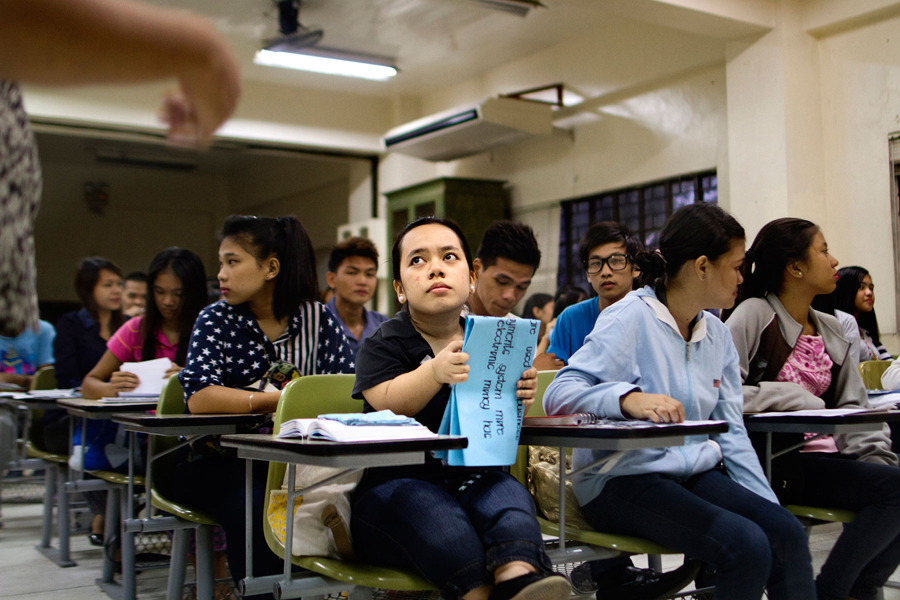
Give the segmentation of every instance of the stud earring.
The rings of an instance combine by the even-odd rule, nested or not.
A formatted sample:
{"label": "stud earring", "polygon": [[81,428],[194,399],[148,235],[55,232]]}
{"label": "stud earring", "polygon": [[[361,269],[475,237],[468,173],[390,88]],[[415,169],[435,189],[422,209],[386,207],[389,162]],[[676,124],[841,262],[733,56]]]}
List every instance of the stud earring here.
{"label": "stud earring", "polygon": [[405,297],[403,294],[399,294],[398,296],[398,300],[401,304],[402,303],[405,301]]}
{"label": "stud earring", "polygon": [[475,291],[475,286],[474,284],[470,286],[470,289],[473,294]]}

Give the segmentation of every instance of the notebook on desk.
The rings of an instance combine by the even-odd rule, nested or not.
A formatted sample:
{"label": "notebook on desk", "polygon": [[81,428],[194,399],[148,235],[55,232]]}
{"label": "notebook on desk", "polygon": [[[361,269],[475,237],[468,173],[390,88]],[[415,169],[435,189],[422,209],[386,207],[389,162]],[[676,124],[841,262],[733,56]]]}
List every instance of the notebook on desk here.
{"label": "notebook on desk", "polygon": [[123,404],[146,403],[155,402],[158,400],[158,396],[145,396],[113,397],[100,398],[98,401],[105,404]]}

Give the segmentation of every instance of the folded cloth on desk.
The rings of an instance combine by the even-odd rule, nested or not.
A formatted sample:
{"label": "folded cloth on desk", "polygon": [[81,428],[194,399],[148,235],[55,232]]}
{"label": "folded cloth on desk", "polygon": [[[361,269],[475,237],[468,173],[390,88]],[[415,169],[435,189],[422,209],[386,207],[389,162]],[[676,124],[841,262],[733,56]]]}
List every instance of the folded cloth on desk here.
{"label": "folded cloth on desk", "polygon": [[391,410],[387,409],[371,413],[344,413],[319,415],[318,419],[332,420],[346,425],[359,426],[400,426],[421,425],[413,418],[395,414]]}

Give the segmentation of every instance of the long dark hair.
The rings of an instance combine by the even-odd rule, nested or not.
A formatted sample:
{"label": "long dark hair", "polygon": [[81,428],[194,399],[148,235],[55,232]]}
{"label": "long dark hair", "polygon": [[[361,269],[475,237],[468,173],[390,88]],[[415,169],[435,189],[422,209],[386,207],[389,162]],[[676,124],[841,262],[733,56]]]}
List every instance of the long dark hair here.
{"label": "long dark hair", "polygon": [[700,202],[680,208],[675,212],[662,229],[659,240],[659,252],[642,251],[637,254],[635,261],[640,270],[643,284],[652,286],[662,300],[665,296],[665,285],[674,278],[685,263],[705,255],[710,261],[714,261],[729,251],[734,241],[746,239],[744,229],[736,219],[715,204]]}
{"label": "long dark hair", "polygon": [[155,300],[154,287],[157,279],[164,270],[170,269],[174,276],[180,280],[182,292],[176,317],[179,334],[179,341],[176,353],[175,362],[180,365],[185,365],[191,333],[198,314],[206,304],[207,294],[205,269],[200,258],[191,251],[177,247],[172,247],[158,253],[150,265],[148,275],[148,289],[145,314],[142,323],[143,342],[141,360],[150,360],[156,358],[157,344],[157,332],[163,324],[163,319]]}
{"label": "long dark hair", "polygon": [[858,311],[855,304],[856,296],[866,276],[871,277],[870,273],[864,268],[857,266],[850,266],[839,269],[837,273],[839,278],[836,289],[832,294],[834,298],[834,308],[853,315],[858,312],[856,318],[859,328],[867,332],[876,346],[881,346],[876,315],[874,309],[870,312]]}
{"label": "long dark hair", "polygon": [[531,295],[527,300],[524,306],[522,313],[523,318],[530,319],[538,318],[534,315],[534,309],[540,309],[548,303],[554,300],[552,295],[538,292]]}
{"label": "long dark hair", "polygon": [[[94,297],[94,290],[98,283],[101,271],[106,270],[122,277],[122,271],[116,264],[102,257],[89,257],[81,260],[77,267],[75,282],[76,293],[84,307],[95,321],[99,323],[99,310]],[[111,311],[109,330],[115,332],[125,321],[122,310]]]}
{"label": "long dark hair", "polygon": [[275,280],[272,307],[275,319],[281,320],[287,317],[303,303],[317,301],[319,296],[315,254],[308,233],[298,219],[292,215],[275,218],[233,215],[226,219],[220,234],[220,242],[226,238],[233,238],[260,262],[274,254],[280,264],[280,270]]}
{"label": "long dark hair", "polygon": [[796,218],[782,218],[771,221],[760,230],[748,251],[744,266],[744,279],[739,298],[739,302],[747,298],[762,297],[768,293],[779,294],[784,280],[784,273],[789,263],[806,260],[814,237],[819,230],[818,226],[810,221]]}

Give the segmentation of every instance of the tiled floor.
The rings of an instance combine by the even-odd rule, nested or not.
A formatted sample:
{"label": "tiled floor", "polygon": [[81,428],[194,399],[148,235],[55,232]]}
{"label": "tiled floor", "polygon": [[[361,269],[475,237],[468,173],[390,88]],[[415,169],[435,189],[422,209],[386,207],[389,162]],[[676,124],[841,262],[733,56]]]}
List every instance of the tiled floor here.
{"label": "tiled floor", "polygon": [[[79,535],[72,539],[72,558],[79,564],[75,567],[64,569],[58,567],[35,550],[40,538],[41,504],[7,504],[2,507],[3,525],[0,529],[0,599],[9,600],[107,600],[107,596],[94,583],[100,574],[102,557],[100,549],[89,545],[85,536]],[[138,595],[141,600],[164,599],[167,573],[164,569],[138,574]],[[810,541],[816,568],[823,562],[840,530],[840,525],[826,525],[815,528]],[[664,568],[669,569],[681,563],[681,556],[664,557]],[[885,589],[885,600],[900,600],[900,590]],[[637,566],[647,566],[644,557],[635,557]],[[900,570],[893,578],[900,581]]]}

